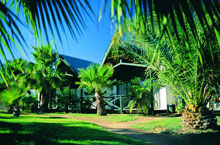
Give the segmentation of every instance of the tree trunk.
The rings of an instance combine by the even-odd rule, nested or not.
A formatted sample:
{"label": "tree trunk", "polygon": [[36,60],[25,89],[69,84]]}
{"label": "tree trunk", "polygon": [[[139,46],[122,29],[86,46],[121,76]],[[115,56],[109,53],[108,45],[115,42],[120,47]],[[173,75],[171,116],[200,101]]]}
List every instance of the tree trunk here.
{"label": "tree trunk", "polygon": [[13,109],[13,116],[15,117],[19,117],[20,115],[20,109],[19,105],[15,105]]}
{"label": "tree trunk", "polygon": [[212,113],[214,112],[210,111],[205,107],[206,108],[194,109],[189,109],[189,107],[186,107],[182,114],[183,116],[183,126],[187,129],[198,129],[202,130],[211,129],[216,129],[217,125],[217,121],[216,116]]}
{"label": "tree trunk", "polygon": [[101,96],[101,91],[97,91],[96,93],[96,97],[97,111],[97,115],[100,115],[105,116],[106,114],[106,112],[104,102],[102,94]]}
{"label": "tree trunk", "polygon": [[47,96],[45,91],[42,91],[40,94],[40,99],[41,97],[40,104],[40,111],[44,112],[48,112],[48,96]]}

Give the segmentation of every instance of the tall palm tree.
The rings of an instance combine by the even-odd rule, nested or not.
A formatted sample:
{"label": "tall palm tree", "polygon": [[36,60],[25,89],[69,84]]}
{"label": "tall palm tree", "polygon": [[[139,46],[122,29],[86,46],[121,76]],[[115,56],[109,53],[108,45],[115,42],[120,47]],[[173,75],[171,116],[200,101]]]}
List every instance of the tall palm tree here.
{"label": "tall palm tree", "polygon": [[101,66],[98,64],[92,64],[86,69],[79,69],[80,72],[79,73],[80,82],[77,82],[77,84],[79,84],[81,88],[85,87],[90,90],[96,89],[95,90],[96,95],[97,113],[99,115],[106,115],[105,105],[104,102],[102,92],[101,92],[103,88],[108,87],[111,83],[110,78],[113,74],[113,69],[111,65],[105,65]]}
{"label": "tall palm tree", "polygon": [[26,85],[26,86],[30,86],[33,89],[35,89],[39,91],[40,95],[40,107],[42,111],[47,111],[48,109],[48,102],[50,95],[49,95],[52,89],[57,87],[62,81],[62,74],[58,71],[57,67],[59,63],[57,53],[53,51],[52,45],[48,45],[37,48],[34,48],[35,52],[33,54],[35,61],[35,63],[29,63],[29,67],[26,71],[26,72],[25,76],[21,78]]}
{"label": "tall palm tree", "polygon": [[[208,33],[204,30],[200,29],[197,40],[193,35],[193,31],[186,36],[183,32],[179,34],[181,42],[173,34],[175,33],[171,26],[167,27],[167,34],[164,34],[162,38],[160,31],[153,30],[149,27],[146,32],[142,32],[142,28],[137,25],[128,22],[124,29],[125,35],[120,39],[123,41],[114,41],[116,42],[120,42],[119,47],[124,48],[125,56],[127,54],[137,61],[146,65],[150,69],[155,71],[161,83],[171,87],[174,94],[183,98],[186,103],[186,107],[183,114],[184,122],[183,122],[186,127],[198,129],[204,129],[216,127],[216,119],[212,112],[208,111],[206,107],[208,102],[219,92],[218,87],[220,82],[219,78],[220,62],[220,51],[218,48],[218,41],[213,30]],[[200,28],[201,26],[198,22],[196,27]],[[205,35],[209,35],[210,39],[206,39]]]}

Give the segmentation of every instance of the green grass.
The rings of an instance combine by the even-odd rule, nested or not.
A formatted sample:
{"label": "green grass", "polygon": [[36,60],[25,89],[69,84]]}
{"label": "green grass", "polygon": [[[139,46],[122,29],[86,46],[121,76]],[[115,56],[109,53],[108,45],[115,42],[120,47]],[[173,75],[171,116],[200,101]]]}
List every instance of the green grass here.
{"label": "green grass", "polygon": [[133,115],[114,115],[116,116],[112,116],[106,119],[107,121],[116,122],[124,122],[133,121],[137,120],[137,116]]}
{"label": "green grass", "polygon": [[82,145],[80,144],[87,145],[131,145],[129,144],[138,145],[144,145],[144,143],[127,137],[109,132],[105,130],[101,127],[94,124],[89,123],[80,121],[73,119],[64,118],[57,115],[57,117],[53,114],[47,115],[41,116],[43,115],[22,115],[17,118],[14,117],[10,114],[0,113],[0,136],[1,144],[14,145],[14,144],[21,145],[52,145],[50,144],[57,145],[65,144],[72,145]]}
{"label": "green grass", "polygon": [[106,121],[115,122],[125,122],[137,120],[137,116],[139,115],[131,114],[109,114],[106,116],[99,116],[95,114],[83,114],[76,113],[72,114],[68,114],[74,117],[83,117],[97,119],[101,119]]}
{"label": "green grass", "polygon": [[130,126],[132,127],[145,130],[147,131],[156,132],[167,132],[172,133],[177,131],[181,129],[182,128],[181,119],[179,118],[163,118],[165,119],[150,120],[144,123],[141,123]]}
{"label": "green grass", "polygon": [[220,116],[217,116],[218,123],[217,121],[218,125],[220,125]]}

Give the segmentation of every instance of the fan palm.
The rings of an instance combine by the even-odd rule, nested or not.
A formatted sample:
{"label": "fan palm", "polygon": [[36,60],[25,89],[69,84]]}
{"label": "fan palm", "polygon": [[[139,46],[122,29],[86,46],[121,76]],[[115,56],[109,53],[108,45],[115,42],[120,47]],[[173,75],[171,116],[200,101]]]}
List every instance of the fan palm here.
{"label": "fan palm", "polygon": [[131,101],[129,103],[130,108],[130,112],[132,111],[133,107],[137,107],[138,110],[142,110],[145,115],[148,114],[149,109],[154,106],[150,106],[153,104],[154,100],[154,98],[152,92],[153,87],[152,80],[150,79],[146,79],[146,80],[142,82],[141,79],[142,78],[136,78],[132,80],[131,81],[131,89],[129,93],[129,94],[131,97]]}
{"label": "fan palm", "polygon": [[29,67],[26,70],[26,71],[25,75],[20,79],[27,85],[25,86],[29,86],[33,89],[35,89],[39,91],[41,100],[40,99],[41,110],[43,111],[47,111],[48,109],[48,104],[49,94],[52,89],[57,87],[61,82],[62,84],[62,78],[61,80],[62,74],[58,71],[57,67],[59,63],[57,53],[53,51],[53,49],[51,45],[48,45],[37,48],[34,48],[35,52],[34,51],[33,55],[35,59],[35,63],[29,63]]}
{"label": "fan palm", "polygon": [[99,115],[106,115],[105,106],[102,93],[101,92],[102,89],[109,86],[111,83],[110,78],[113,74],[113,69],[111,65],[105,65],[101,66],[98,64],[92,64],[86,69],[79,69],[80,72],[79,73],[80,82],[77,82],[77,84],[79,84],[81,88],[85,87],[90,90],[91,90],[95,89],[96,95],[97,113]]}

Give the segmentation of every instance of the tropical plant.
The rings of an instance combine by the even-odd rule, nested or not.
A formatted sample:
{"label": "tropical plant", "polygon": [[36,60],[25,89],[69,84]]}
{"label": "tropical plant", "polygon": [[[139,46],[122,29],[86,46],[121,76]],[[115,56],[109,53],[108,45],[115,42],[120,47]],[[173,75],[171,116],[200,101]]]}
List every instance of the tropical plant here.
{"label": "tropical plant", "polygon": [[1,76],[1,93],[0,98],[3,104],[4,105],[12,109],[8,109],[12,111],[13,111],[17,110],[19,113],[20,111],[20,107],[22,100],[22,99],[27,92],[28,90],[28,85],[27,87],[22,84],[19,80],[20,76],[23,76],[25,72],[24,71],[26,67],[27,69],[27,61],[19,58],[18,59],[14,59],[10,61],[1,68],[2,69],[2,73],[4,73],[5,74]]}
{"label": "tropical plant", "polygon": [[53,89],[54,88],[59,87],[62,83],[62,79],[63,73],[59,72],[57,68],[58,64],[60,63],[58,60],[58,56],[57,52],[54,52],[52,45],[48,45],[37,48],[34,48],[35,52],[33,52],[34,60],[35,58],[35,63],[29,63],[29,67],[26,70],[26,71],[25,75],[20,79],[27,85],[25,86],[29,86],[33,89],[35,89],[39,91],[40,95],[40,107],[42,111],[47,111],[48,109],[48,103],[50,95],[50,93]]}
{"label": "tropical plant", "polygon": [[31,112],[36,113],[34,112],[38,112],[39,108],[38,110],[38,99],[37,101],[38,97],[37,99],[37,94],[34,94],[29,91],[24,97],[23,96],[21,100],[22,106],[22,110],[31,110]]}
{"label": "tropical plant", "polygon": [[136,107],[137,107],[138,111],[143,111],[143,112],[145,115],[148,114],[149,109],[154,107],[152,105],[154,101],[154,97],[152,92],[153,86],[153,80],[151,79],[146,79],[143,81],[141,81],[141,78],[133,78],[135,79],[131,80],[131,88],[129,94],[131,97],[129,104],[130,108],[130,113],[131,113],[133,108]]}
{"label": "tropical plant", "polygon": [[56,103],[59,109],[60,109],[66,112],[67,113],[69,112],[69,108],[72,102],[72,97],[70,93],[70,88],[68,87],[60,87],[58,91],[57,89],[57,95],[56,93],[58,100],[57,98],[57,103]]}
{"label": "tropical plant", "polygon": [[[142,32],[142,27],[128,22],[125,26],[123,38],[122,36],[120,41],[114,41],[119,43],[120,48],[124,48],[125,53],[127,53],[134,59],[140,63],[146,64],[148,68],[156,72],[159,81],[163,84],[171,87],[174,94],[183,98],[186,104],[186,107],[183,114],[184,120],[184,125],[191,128],[202,129],[211,128],[216,126],[216,120],[212,113],[207,110],[206,106],[212,97],[216,95],[219,82],[219,67],[220,69],[219,56],[220,52],[218,48],[218,37],[216,38],[214,30],[209,32],[202,29],[202,26],[198,23],[196,23],[196,27],[201,28],[197,39],[194,39],[193,32],[189,32],[186,36],[183,30],[179,32],[180,41],[177,37],[173,37],[175,32],[171,25],[166,29],[168,33],[161,36],[160,30],[156,31],[158,27],[154,26],[154,30],[148,26],[146,32]],[[209,35],[208,40],[204,35]],[[185,28],[189,29],[189,23]],[[210,22],[210,27],[213,25]],[[189,118],[194,118],[193,120]]]}
{"label": "tropical plant", "polygon": [[29,89],[30,88],[25,88],[23,85],[23,84],[16,82],[11,82],[9,87],[1,92],[0,95],[0,99],[3,104],[4,105],[8,107],[12,107],[12,108],[14,115],[14,116],[18,116],[20,115],[20,111],[21,103],[23,98],[26,94]]}
{"label": "tropical plant", "polygon": [[101,94],[102,89],[110,86],[111,84],[110,78],[113,74],[113,69],[111,65],[105,65],[101,66],[98,64],[93,64],[89,66],[88,65],[87,69],[79,69],[79,74],[80,82],[78,82],[76,83],[80,85],[80,88],[86,87],[88,90],[95,90],[96,103],[97,107],[97,114],[100,115],[106,115],[105,105],[102,93]]}

